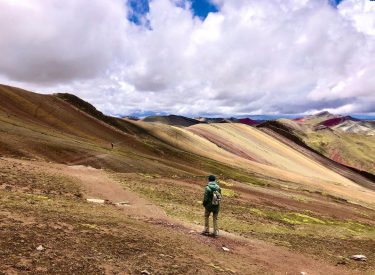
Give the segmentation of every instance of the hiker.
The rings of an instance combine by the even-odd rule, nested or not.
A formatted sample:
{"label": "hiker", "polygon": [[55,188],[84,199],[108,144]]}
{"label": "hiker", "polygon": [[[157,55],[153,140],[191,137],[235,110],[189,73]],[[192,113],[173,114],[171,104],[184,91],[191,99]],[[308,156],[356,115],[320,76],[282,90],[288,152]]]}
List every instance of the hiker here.
{"label": "hiker", "polygon": [[114,144],[112,142],[111,144],[112,150],[114,148]]}
{"label": "hiker", "polygon": [[201,232],[205,235],[209,235],[209,217],[212,211],[213,217],[213,236],[216,237],[218,236],[218,221],[217,223],[221,197],[221,190],[219,186],[216,182],[216,177],[212,175],[211,174],[208,178],[208,183],[205,189],[203,203],[204,208],[205,206],[205,228],[203,232]]}

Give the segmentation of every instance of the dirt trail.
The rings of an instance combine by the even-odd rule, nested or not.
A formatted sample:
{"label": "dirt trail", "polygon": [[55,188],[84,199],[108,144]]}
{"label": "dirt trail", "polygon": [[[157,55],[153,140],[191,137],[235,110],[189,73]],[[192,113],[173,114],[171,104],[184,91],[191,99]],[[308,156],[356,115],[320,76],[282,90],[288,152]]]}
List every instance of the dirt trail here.
{"label": "dirt trail", "polygon": [[223,246],[230,249],[229,253],[236,256],[236,260],[240,262],[244,261],[244,264],[248,266],[249,274],[299,274],[304,271],[308,274],[361,274],[353,270],[349,271],[339,266],[334,266],[316,258],[289,250],[286,248],[273,245],[264,241],[254,239],[250,239],[224,231],[220,231],[220,238],[207,237],[200,234],[201,226],[184,223],[184,227],[180,230],[185,230],[187,234],[191,234],[192,238],[197,242],[207,244],[205,245],[216,247],[218,250],[223,251]]}
{"label": "dirt trail", "polygon": [[217,239],[202,236],[198,233],[202,230],[201,226],[190,224],[175,220],[167,216],[162,209],[155,205],[140,197],[135,193],[125,189],[118,183],[108,177],[104,171],[89,167],[81,166],[66,166],[63,171],[76,178],[81,182],[87,193],[87,198],[97,198],[106,199],[112,202],[129,201],[129,206],[124,206],[124,212],[132,216],[149,218],[149,222],[169,227],[171,226],[190,235],[194,241],[216,247],[222,251],[223,244],[231,249],[230,253],[235,255],[240,258],[256,270],[261,270],[267,273],[271,272],[274,274],[297,274],[303,271],[309,274],[356,274],[352,271],[347,273],[343,268],[332,266],[324,262],[314,259],[302,254],[290,251],[282,247],[280,247],[258,240],[252,240],[232,234],[227,232],[221,231],[221,237]]}
{"label": "dirt trail", "polygon": [[[8,158],[0,158],[11,163],[22,165],[26,170],[41,171],[48,173],[64,175],[70,177],[83,188],[84,198],[102,199],[114,204],[124,202],[121,206],[125,213],[132,216],[159,219],[167,219],[167,216],[163,210],[150,202],[140,197],[135,193],[122,187],[119,183],[113,180],[102,170],[88,166],[80,165],[68,165],[48,163],[41,161],[33,161]],[[92,158],[96,157],[105,157],[106,153],[101,155],[92,156]]]}
{"label": "dirt trail", "polygon": [[[291,250],[287,248],[276,246],[267,242],[258,240],[245,238],[228,232],[220,231],[220,238],[212,238],[200,235],[201,226],[183,222],[167,216],[163,210],[159,207],[140,197],[135,193],[126,189],[117,182],[109,177],[104,170],[78,165],[70,166],[33,161],[16,160],[29,168],[38,168],[44,171],[55,172],[66,175],[74,179],[83,187],[86,198],[106,199],[113,203],[128,201],[128,205],[121,207],[125,215],[140,219],[155,225],[155,229],[159,227],[178,232],[186,236],[190,241],[189,247],[185,247],[185,250],[194,252],[195,247],[199,244],[203,244],[209,247],[216,249],[218,253],[226,253],[225,260],[218,260],[219,264],[225,267],[229,262],[234,263],[236,267],[245,267],[249,274],[299,274],[302,272],[309,274],[356,274],[356,271],[346,269],[340,266],[335,266],[324,261]],[[206,262],[210,262],[212,257],[204,254],[194,254],[194,258],[199,258]],[[229,248],[230,252],[224,252],[222,246]]]}
{"label": "dirt trail", "polygon": [[88,198],[102,199],[107,200],[114,204],[122,202],[125,203],[121,206],[128,215],[135,216],[146,217],[158,219],[166,219],[167,217],[164,211],[145,199],[141,198],[135,193],[129,190],[124,189],[121,185],[110,178],[101,170],[80,165],[76,165],[72,166],[65,166],[63,170],[68,175],[78,179],[85,191],[85,197]]}

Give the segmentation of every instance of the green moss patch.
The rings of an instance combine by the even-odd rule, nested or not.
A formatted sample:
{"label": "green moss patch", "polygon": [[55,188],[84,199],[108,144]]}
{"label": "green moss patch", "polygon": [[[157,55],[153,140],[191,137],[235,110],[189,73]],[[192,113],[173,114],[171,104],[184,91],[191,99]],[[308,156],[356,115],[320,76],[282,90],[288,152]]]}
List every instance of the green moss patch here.
{"label": "green moss patch", "polygon": [[233,190],[225,188],[221,188],[222,194],[224,197],[228,197],[232,198],[234,197],[238,197],[238,195]]}

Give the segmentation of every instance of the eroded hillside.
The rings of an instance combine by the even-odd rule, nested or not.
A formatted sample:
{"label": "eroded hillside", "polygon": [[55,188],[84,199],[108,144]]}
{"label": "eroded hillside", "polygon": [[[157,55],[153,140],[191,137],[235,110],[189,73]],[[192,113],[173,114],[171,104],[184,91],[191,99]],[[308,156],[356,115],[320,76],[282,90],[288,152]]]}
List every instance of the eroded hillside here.
{"label": "eroded hillside", "polygon": [[[0,227],[0,271],[6,273],[34,273],[139,274],[143,269],[153,274],[257,274],[261,273],[356,274],[371,273],[375,267],[375,229],[374,192],[368,185],[374,182],[354,170],[348,174],[297,147],[298,143],[292,139],[287,142],[279,136],[243,124],[229,123],[198,124],[187,127],[109,117],[101,113],[88,103],[70,95],[41,95],[8,86],[0,86]],[[219,222],[221,231],[218,239],[204,237],[199,234],[202,228],[202,194],[208,173],[217,175],[224,194]],[[367,262],[357,262],[349,259],[350,255],[364,253],[368,258]],[[88,203],[87,198],[103,200],[104,204]]]}

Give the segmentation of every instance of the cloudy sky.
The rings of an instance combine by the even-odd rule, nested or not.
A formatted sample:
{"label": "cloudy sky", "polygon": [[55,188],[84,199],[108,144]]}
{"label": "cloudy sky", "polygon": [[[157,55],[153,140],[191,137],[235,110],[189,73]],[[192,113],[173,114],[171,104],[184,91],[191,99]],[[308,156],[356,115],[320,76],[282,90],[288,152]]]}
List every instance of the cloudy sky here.
{"label": "cloudy sky", "polygon": [[73,93],[92,103],[98,108],[108,114],[120,115],[158,113],[170,113],[186,115],[237,115],[248,114],[309,113],[321,110],[327,110],[339,113],[375,113],[375,1],[363,0],[152,0],[48,0],[0,0],[0,83],[16,86],[42,93],[65,92]]}

